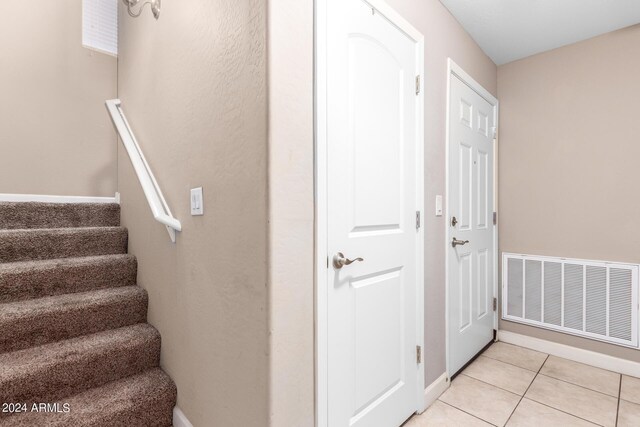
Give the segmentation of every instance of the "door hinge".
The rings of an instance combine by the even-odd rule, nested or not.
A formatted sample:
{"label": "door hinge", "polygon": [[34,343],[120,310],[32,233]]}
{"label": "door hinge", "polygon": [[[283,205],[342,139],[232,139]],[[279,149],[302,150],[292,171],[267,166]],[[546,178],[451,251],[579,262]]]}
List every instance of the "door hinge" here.
{"label": "door hinge", "polygon": [[496,127],[492,127],[492,132],[494,141],[496,138],[497,140],[497,129]]}
{"label": "door hinge", "polygon": [[418,364],[422,363],[422,349],[420,345],[417,345],[416,348],[416,360]]}
{"label": "door hinge", "polygon": [[493,212],[493,225],[496,225],[497,223],[497,212]]}
{"label": "door hinge", "polygon": [[493,300],[493,311],[497,311],[497,298],[494,297]]}
{"label": "door hinge", "polygon": [[420,75],[417,75],[416,78],[416,95],[419,95],[421,90],[421,79]]}
{"label": "door hinge", "polygon": [[416,211],[416,230],[419,230],[421,226],[421,213],[420,211]]}

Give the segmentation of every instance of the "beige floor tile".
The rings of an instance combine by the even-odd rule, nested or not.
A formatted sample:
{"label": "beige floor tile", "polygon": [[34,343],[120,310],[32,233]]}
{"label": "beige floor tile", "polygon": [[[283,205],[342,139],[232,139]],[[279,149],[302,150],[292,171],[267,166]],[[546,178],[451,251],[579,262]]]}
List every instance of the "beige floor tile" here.
{"label": "beige floor tile", "polygon": [[535,372],[493,359],[484,356],[480,356],[468,367],[463,372],[463,374],[488,383],[522,396],[533,380],[536,374]]}
{"label": "beige floor tile", "polygon": [[620,404],[618,416],[618,427],[635,427],[640,426],[640,405],[622,400],[620,400]]}
{"label": "beige floor tile", "polygon": [[617,406],[617,399],[613,397],[597,392],[572,384],[539,374],[530,387],[525,396],[530,399],[535,401],[601,425],[604,426],[615,426]]}
{"label": "beige floor tile", "polygon": [[624,375],[622,376],[621,393],[620,398],[627,401],[635,403],[640,404],[640,379]]}
{"label": "beige floor tile", "polygon": [[520,396],[485,383],[465,375],[459,375],[452,383],[450,387],[439,399],[444,402],[497,426],[504,426],[504,425],[520,400]]}
{"label": "beige floor tile", "polygon": [[532,350],[500,342],[496,342],[483,353],[484,356],[488,357],[518,366],[522,368],[537,372],[543,364],[548,355]]}
{"label": "beige floor tile", "polygon": [[597,425],[549,407],[525,398],[518,406],[508,422],[506,427],[528,427],[551,426],[576,427],[593,427]]}
{"label": "beige floor tile", "polygon": [[440,401],[436,401],[423,414],[412,417],[403,427],[490,427],[491,425],[458,409]]}
{"label": "beige floor tile", "polygon": [[540,372],[541,374],[565,381],[618,398],[620,386],[620,374],[576,362],[554,356],[550,356],[544,364]]}

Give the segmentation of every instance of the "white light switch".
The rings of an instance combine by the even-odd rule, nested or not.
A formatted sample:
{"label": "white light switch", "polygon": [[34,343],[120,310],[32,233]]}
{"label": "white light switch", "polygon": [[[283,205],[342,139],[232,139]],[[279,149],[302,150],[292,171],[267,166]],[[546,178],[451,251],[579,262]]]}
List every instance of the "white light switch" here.
{"label": "white light switch", "polygon": [[443,199],[442,195],[437,195],[436,198],[435,215],[439,217],[443,215]]}
{"label": "white light switch", "polygon": [[191,216],[199,216],[204,214],[203,203],[203,190],[202,186],[197,188],[191,189]]}

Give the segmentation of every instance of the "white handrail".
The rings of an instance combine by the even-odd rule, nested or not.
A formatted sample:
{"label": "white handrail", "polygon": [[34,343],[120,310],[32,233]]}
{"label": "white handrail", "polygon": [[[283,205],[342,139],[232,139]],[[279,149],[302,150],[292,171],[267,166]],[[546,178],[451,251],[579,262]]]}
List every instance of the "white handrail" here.
{"label": "white handrail", "polygon": [[106,106],[115,127],[129,156],[134,169],[139,180],[155,220],[165,225],[172,241],[175,243],[176,239],[176,231],[181,231],[181,223],[172,214],[147,161],[137,141],[122,109],[120,99],[115,99],[106,101]]}

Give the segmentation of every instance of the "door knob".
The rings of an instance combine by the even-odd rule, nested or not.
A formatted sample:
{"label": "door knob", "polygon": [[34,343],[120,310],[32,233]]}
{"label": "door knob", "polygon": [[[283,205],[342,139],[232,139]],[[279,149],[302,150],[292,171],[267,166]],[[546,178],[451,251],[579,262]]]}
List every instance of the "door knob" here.
{"label": "door knob", "polygon": [[342,252],[338,252],[333,258],[333,266],[337,269],[341,269],[343,266],[352,264],[352,263],[357,261],[360,262],[364,261],[364,259],[359,257],[352,260],[345,258],[345,257]]}
{"label": "door knob", "polygon": [[453,238],[452,243],[452,247],[454,247],[454,248],[458,245],[464,245],[470,242],[468,241],[470,240],[459,240],[454,237]]}

